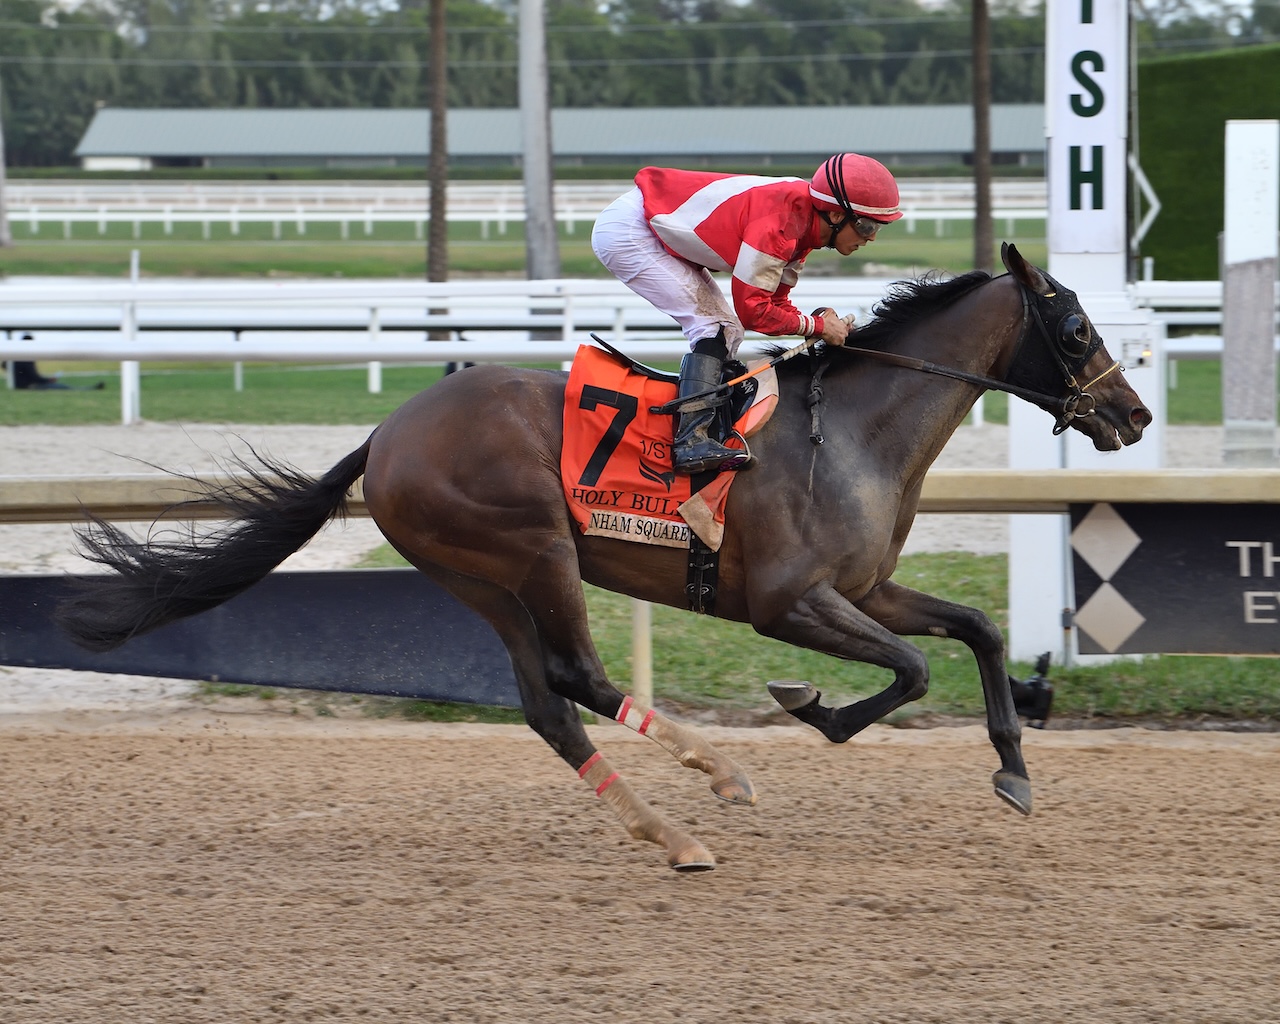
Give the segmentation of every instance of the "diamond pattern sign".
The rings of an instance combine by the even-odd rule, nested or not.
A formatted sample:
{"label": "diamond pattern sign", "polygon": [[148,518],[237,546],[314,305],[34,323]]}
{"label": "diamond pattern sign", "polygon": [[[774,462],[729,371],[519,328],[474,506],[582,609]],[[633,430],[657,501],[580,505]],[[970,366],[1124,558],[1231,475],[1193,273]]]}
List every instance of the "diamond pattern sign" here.
{"label": "diamond pattern sign", "polygon": [[1101,504],[1071,506],[1071,531],[1076,602],[1074,621],[1081,654],[1191,653],[1198,654],[1280,654],[1280,513],[1271,505],[1165,504]]}

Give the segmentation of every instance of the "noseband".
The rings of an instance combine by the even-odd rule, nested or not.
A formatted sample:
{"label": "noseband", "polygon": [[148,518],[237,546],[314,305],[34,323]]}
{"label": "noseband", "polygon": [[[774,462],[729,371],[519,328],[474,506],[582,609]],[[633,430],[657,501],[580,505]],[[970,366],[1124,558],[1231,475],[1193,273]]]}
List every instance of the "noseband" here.
{"label": "noseband", "polygon": [[[1101,346],[1103,340],[1095,333],[1081,354],[1070,359],[1048,328],[1035,296],[1026,285],[1018,281],[1022,302],[1022,324],[1014,352],[1012,370],[1016,368],[1029,332],[1039,338],[1051,356],[1067,387],[1066,395],[1056,395],[994,378],[891,352],[847,346],[843,350],[892,365],[956,379],[1013,395],[1037,405],[1055,415],[1054,436],[1059,435],[1068,428],[1073,420],[1086,418],[1096,413],[1097,401],[1089,390],[1122,365],[1117,361],[1082,387],[1078,381],[1078,374]],[[1060,330],[1074,314],[1064,314],[1057,324]],[[815,444],[820,444],[821,433],[816,427],[812,436]],[[1053,298],[1056,290],[1045,297]]]}

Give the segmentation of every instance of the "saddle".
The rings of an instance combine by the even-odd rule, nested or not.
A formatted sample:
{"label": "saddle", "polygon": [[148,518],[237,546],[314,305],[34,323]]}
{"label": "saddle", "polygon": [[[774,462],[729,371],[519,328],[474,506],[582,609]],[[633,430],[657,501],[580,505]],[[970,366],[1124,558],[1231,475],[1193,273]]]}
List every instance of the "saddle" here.
{"label": "saddle", "polygon": [[[754,376],[735,384],[727,396],[718,400],[714,425],[715,440],[723,443],[736,434],[745,446],[745,437],[733,427],[752,406],[759,392],[759,381]],[[649,366],[629,356],[592,332],[590,337],[630,371],[651,380],[678,385],[680,374]],[[720,383],[740,377],[748,371],[747,365],[737,360],[726,360],[723,367]],[[651,407],[650,412],[656,414],[673,415],[679,412],[670,408],[671,402]],[[711,477],[718,475],[716,471],[705,475]]]}
{"label": "saddle", "polygon": [[[714,603],[715,554],[723,541],[725,511],[729,489],[737,475],[733,472],[677,475],[672,468],[673,422],[663,407],[674,399],[678,376],[640,363],[597,338],[600,347],[582,345],[575,359],[565,391],[561,461],[562,486],[570,512],[584,534],[653,545],[683,548],[690,552],[689,604],[693,610],[710,613]],[[717,411],[726,444],[743,446],[768,418],[777,402],[777,378],[771,369],[744,381]],[[740,376],[747,368],[740,364],[725,372]]]}

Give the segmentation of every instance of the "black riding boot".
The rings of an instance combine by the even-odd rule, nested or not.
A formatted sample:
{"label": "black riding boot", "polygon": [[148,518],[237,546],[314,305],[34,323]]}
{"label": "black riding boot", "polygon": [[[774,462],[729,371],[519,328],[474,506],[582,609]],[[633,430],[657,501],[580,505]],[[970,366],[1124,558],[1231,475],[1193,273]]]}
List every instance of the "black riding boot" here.
{"label": "black riding boot", "polygon": [[[674,436],[674,471],[688,475],[722,469],[741,469],[749,459],[747,451],[727,447],[707,434],[724,399],[713,397],[684,406],[677,415]],[[716,387],[720,382],[727,351],[722,334],[716,338],[700,340],[682,362],[678,386],[678,397],[696,394]]]}

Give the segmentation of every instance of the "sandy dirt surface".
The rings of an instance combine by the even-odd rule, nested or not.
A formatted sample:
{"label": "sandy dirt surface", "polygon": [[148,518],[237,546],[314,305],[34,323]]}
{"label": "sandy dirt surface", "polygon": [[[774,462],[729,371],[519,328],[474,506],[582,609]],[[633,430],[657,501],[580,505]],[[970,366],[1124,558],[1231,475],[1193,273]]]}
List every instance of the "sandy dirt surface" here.
{"label": "sandy dirt surface", "polygon": [[701,778],[618,725],[591,728],[615,766],[670,819],[697,835],[720,859],[716,872],[685,877],[668,870],[659,848],[630,839],[585,786],[528,730],[223,713],[215,709],[159,715],[86,714],[0,717],[0,1019],[11,1024],[332,1020],[498,1022],[974,1022],[1203,1022],[1251,1024],[1280,1019],[1280,849],[1273,827],[1280,796],[1280,736],[1139,731],[1029,733],[1024,743],[1036,787],[1036,814],[1023,819],[990,794],[994,754],[980,729],[872,730],[839,747],[800,727],[704,731],[751,772],[763,798],[755,809],[717,803]]}

